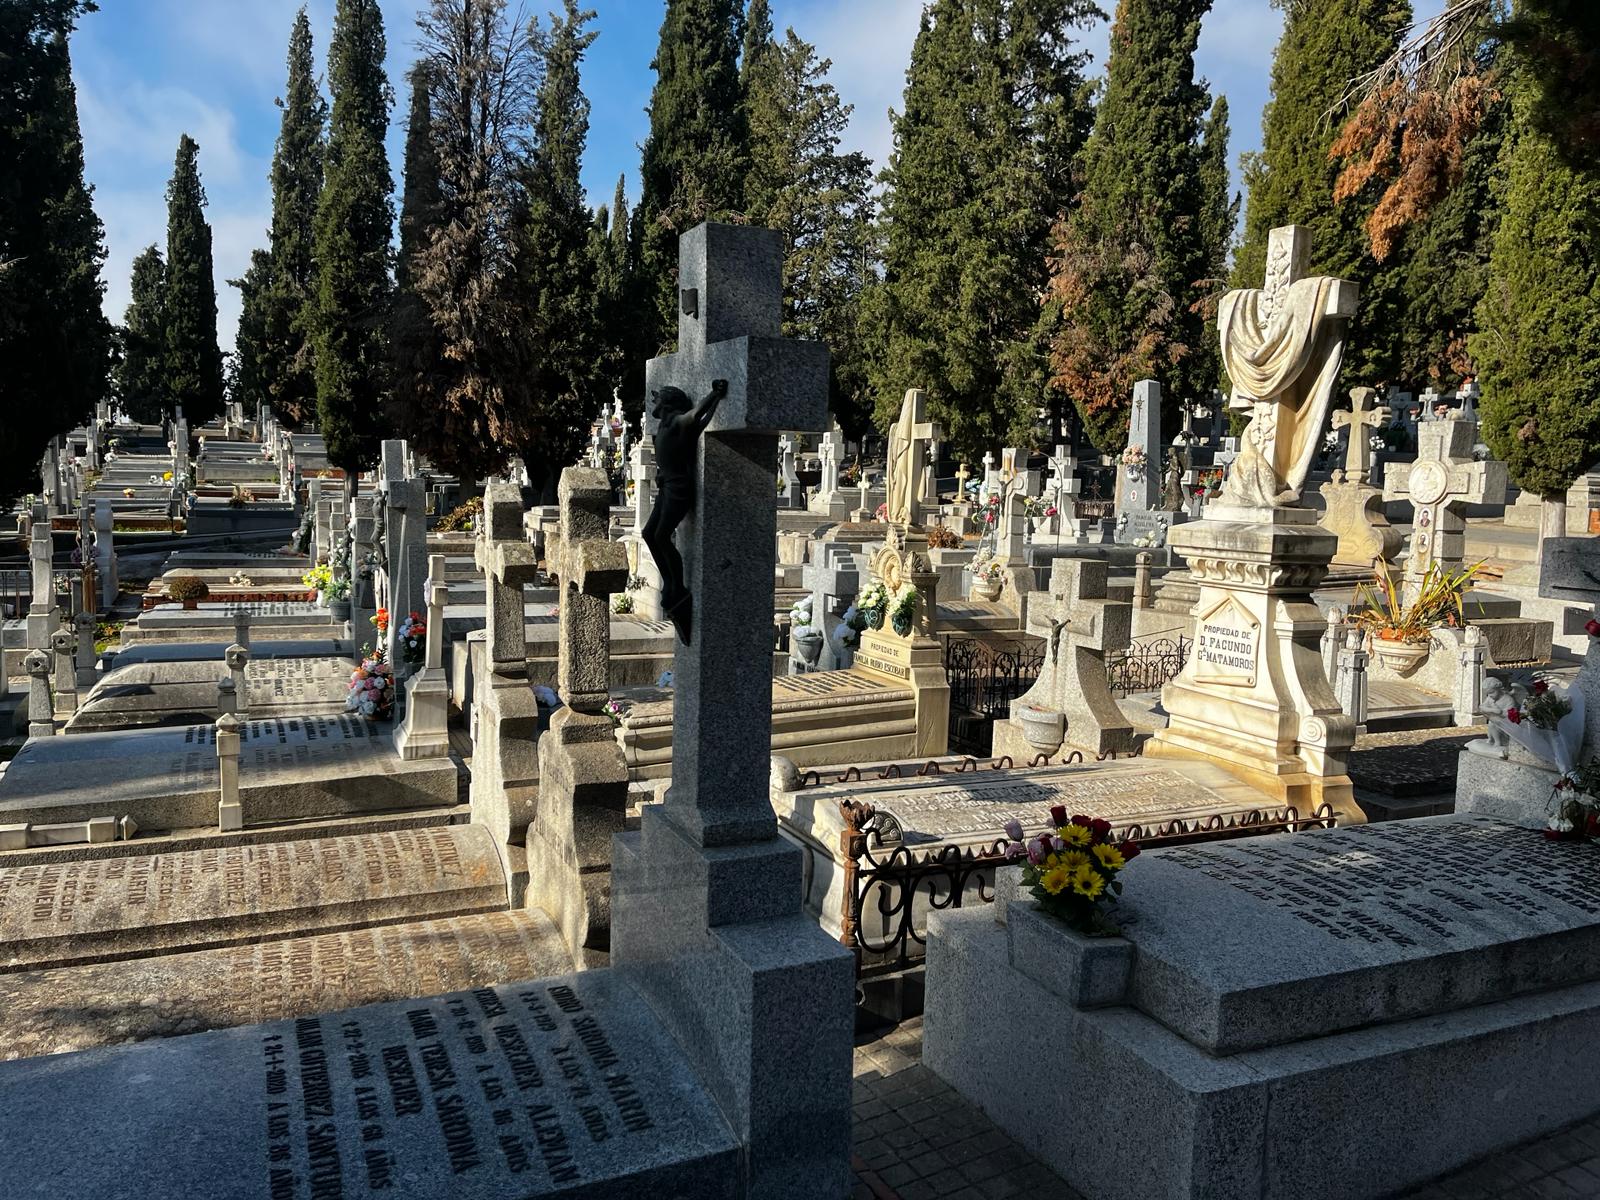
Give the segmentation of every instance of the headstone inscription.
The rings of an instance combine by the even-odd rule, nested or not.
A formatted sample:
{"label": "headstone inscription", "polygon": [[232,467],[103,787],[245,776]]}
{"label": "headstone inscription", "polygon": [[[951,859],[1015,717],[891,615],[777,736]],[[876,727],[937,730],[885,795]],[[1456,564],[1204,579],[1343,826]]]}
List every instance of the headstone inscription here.
{"label": "headstone inscription", "polygon": [[623,830],[628,798],[628,770],[605,708],[608,697],[610,645],[610,596],[626,584],[626,555],[621,544],[608,540],[609,486],[602,472],[575,467],[564,470],[558,489],[561,511],[561,536],[547,557],[562,586],[559,614],[558,693],[565,702],[538,743],[540,781],[537,814],[527,834],[531,902],[543,909],[561,932],[576,966],[603,964],[610,947],[611,838]]}
{"label": "headstone inscription", "polygon": [[[645,374],[652,390],[671,382],[698,396],[721,378],[730,388],[695,449],[695,505],[684,521],[684,573],[692,595],[720,601],[714,636],[678,637],[675,653],[672,785],[663,804],[645,807],[640,830],[614,839],[612,960],[690,1052],[745,1147],[746,1195],[832,1199],[848,1190],[853,960],[806,918],[799,905],[800,851],[780,839],[768,793],[771,728],[771,630],[776,518],[769,496],[777,435],[783,429],[819,432],[826,426],[827,350],[781,338],[781,237],[771,230],[706,223],[680,237],[678,354],[651,360]],[[743,881],[736,890],[716,885],[729,871]],[[803,1013],[777,997],[806,995]]]}

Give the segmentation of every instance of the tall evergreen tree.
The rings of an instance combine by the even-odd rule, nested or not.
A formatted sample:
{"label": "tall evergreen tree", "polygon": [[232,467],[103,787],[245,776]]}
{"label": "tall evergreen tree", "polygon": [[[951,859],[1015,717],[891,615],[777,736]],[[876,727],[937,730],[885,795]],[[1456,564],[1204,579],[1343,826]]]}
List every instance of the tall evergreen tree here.
{"label": "tall evergreen tree", "polygon": [[1201,244],[1204,272],[1196,290],[1205,320],[1199,343],[1194,347],[1187,373],[1193,401],[1205,401],[1208,387],[1221,385],[1222,366],[1216,318],[1216,303],[1226,284],[1228,261],[1238,217],[1241,196],[1231,189],[1228,168],[1229,108],[1226,96],[1217,96],[1201,131],[1198,172],[1201,211]]}
{"label": "tall evergreen tree", "polygon": [[1049,315],[1059,305],[1059,324],[1053,344],[1054,385],[1075,402],[1087,434],[1103,452],[1122,446],[1135,381],[1146,376],[1163,381],[1169,423],[1180,401],[1209,395],[1215,364],[1203,352],[1205,293],[1196,285],[1210,274],[1208,212],[1200,139],[1208,98],[1204,84],[1194,78],[1193,57],[1202,19],[1212,0],[1119,0],[1113,26],[1105,87],[1085,153],[1080,204],[1057,229]]}
{"label": "tall evergreen tree", "polygon": [[580,61],[597,34],[584,29],[595,13],[579,10],[575,0],[564,0],[562,15],[551,14],[551,27],[541,40],[543,71],[535,108],[535,141],[524,184],[526,207],[519,215],[515,238],[515,270],[518,294],[527,305],[528,319],[523,331],[531,370],[521,375],[518,410],[508,414],[505,435],[518,447],[533,486],[552,499],[561,469],[579,456],[591,420],[610,390],[598,370],[601,348],[598,301],[591,252],[591,217],[585,203],[580,173],[591,108],[580,87]]}
{"label": "tall evergreen tree", "polygon": [[428,242],[431,229],[438,219],[441,197],[439,157],[434,139],[428,63],[419,61],[410,73],[411,95],[403,162],[404,188],[399,225],[399,254],[396,272],[396,288],[403,293],[413,286],[416,259]]}
{"label": "tall evergreen tree", "polygon": [[[631,317],[632,273],[628,232],[629,212],[625,190],[625,177],[620,175],[612,203],[597,210],[591,230],[590,257],[593,263],[598,326],[599,356],[596,375],[597,389],[603,396],[606,387],[616,387],[625,397],[642,395],[642,359],[630,364],[629,355],[637,340]],[[625,412],[631,407],[625,398]]]}
{"label": "tall evergreen tree", "polygon": [[[763,0],[754,0],[750,8],[742,64],[750,138],[750,169],[746,179],[746,215],[749,222],[777,229],[783,234],[785,335],[827,343],[831,352],[831,408],[851,432],[859,433],[872,413],[860,327],[860,298],[874,274],[870,161],[861,153],[841,153],[838,146],[852,111],[826,79],[831,63],[817,58],[813,47],[788,30],[782,44],[770,40],[770,23]],[[769,39],[763,43],[757,35],[765,28]]]}
{"label": "tall evergreen tree", "polygon": [[650,101],[650,129],[641,154],[642,195],[635,216],[639,232],[641,348],[651,355],[671,345],[676,337],[676,274],[678,259],[677,236],[706,219],[723,219],[743,211],[743,181],[748,157],[746,129],[737,64],[742,28],[741,0],[668,0],[653,68],[658,73]]}
{"label": "tall evergreen tree", "polygon": [[158,424],[166,407],[166,331],[165,327],[166,271],[162,253],[156,245],[150,245],[132,263],[129,302],[119,332],[120,358],[115,371],[115,392],[124,411],[137,422]]}
{"label": "tall evergreen tree", "polygon": [[272,255],[266,250],[256,249],[251,252],[251,264],[243,277],[227,281],[240,292],[241,309],[236,335],[234,352],[230,356],[225,381],[230,399],[243,403],[250,412],[271,404],[271,381],[263,369],[270,359],[265,348],[267,316],[266,311],[273,279]]}
{"label": "tall evergreen tree", "polygon": [[1088,0],[937,0],[926,9],[910,60],[902,111],[893,115],[894,149],[882,179],[883,281],[864,298],[863,334],[873,345],[869,375],[880,425],[887,427],[907,387],[925,388],[954,452],[973,458],[1006,439],[1031,439],[1046,380],[1045,357],[1038,328],[1039,298],[1047,283],[1046,252],[1051,223],[1073,200],[1072,167],[1088,130],[1089,114],[1081,71],[1085,58],[1070,39],[1097,11]]}
{"label": "tall evergreen tree", "polygon": [[102,313],[103,228],[92,206],[92,190],[84,183],[82,146],[67,41],[79,15],[95,7],[77,0],[14,0],[0,7],[0,186],[0,376],[0,406],[6,414],[6,436],[0,440],[0,502],[8,502],[31,487],[48,440],[82,422],[106,393],[111,362],[112,330]]}
{"label": "tall evergreen tree", "polygon": [[185,133],[180,138],[172,177],[167,188],[168,214],[165,322],[167,360],[166,403],[183,409],[191,429],[220,414],[223,400],[222,355],[217,338],[217,312],[211,232],[203,211],[207,202],[198,167],[199,145]]}
{"label": "tall evergreen tree", "polygon": [[1600,165],[1558,144],[1534,118],[1539,113],[1538,62],[1522,60],[1511,78],[1512,132],[1508,144],[1501,220],[1495,234],[1488,283],[1477,311],[1478,331],[1469,338],[1469,350],[1481,373],[1483,435],[1496,456],[1506,461],[1513,481],[1544,499],[1541,535],[1565,533],[1565,494],[1576,478],[1600,458],[1600,362],[1594,352],[1600,338]]}
{"label": "tall evergreen tree", "polygon": [[324,185],[314,220],[314,257],[316,262],[315,365],[318,416],[331,463],[353,474],[375,464],[389,390],[386,327],[390,295],[389,262],[394,216],[389,196],[392,184],[385,145],[392,94],[383,67],[386,42],[379,0],[338,0],[329,54],[329,84],[333,98]]}
{"label": "tall evergreen tree", "polygon": [[259,363],[240,365],[241,375],[261,378],[274,409],[286,425],[296,428],[316,418],[317,382],[314,366],[313,330],[315,322],[314,227],[323,178],[323,139],[326,105],[319,94],[314,71],[312,37],[305,8],[300,9],[294,21],[287,55],[288,73],[285,97],[280,102],[282,117],[271,170],[273,202],[269,280],[261,298],[262,340]]}
{"label": "tall evergreen tree", "polygon": [[1272,228],[1296,223],[1310,230],[1310,267],[1314,272],[1354,280],[1361,289],[1358,312],[1351,325],[1342,374],[1346,384],[1379,385],[1400,380],[1403,254],[1380,264],[1369,251],[1364,225],[1383,188],[1376,181],[1339,205],[1331,202],[1339,166],[1329,156],[1338,125],[1327,116],[1344,98],[1350,80],[1374,68],[1392,52],[1411,19],[1411,0],[1296,0],[1284,2],[1285,26],[1274,56],[1271,98],[1262,116],[1262,152],[1246,158],[1243,172],[1247,190],[1245,225],[1232,276],[1236,287],[1261,287],[1267,236]]}

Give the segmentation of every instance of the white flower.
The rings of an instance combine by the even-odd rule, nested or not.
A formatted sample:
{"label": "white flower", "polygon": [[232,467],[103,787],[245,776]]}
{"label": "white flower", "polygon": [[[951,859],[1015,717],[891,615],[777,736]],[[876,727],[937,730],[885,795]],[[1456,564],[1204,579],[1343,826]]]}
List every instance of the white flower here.
{"label": "white flower", "polygon": [[1575,827],[1573,822],[1562,817],[1557,816],[1550,819],[1548,823],[1548,828],[1554,832],[1563,833],[1568,833],[1573,831]]}

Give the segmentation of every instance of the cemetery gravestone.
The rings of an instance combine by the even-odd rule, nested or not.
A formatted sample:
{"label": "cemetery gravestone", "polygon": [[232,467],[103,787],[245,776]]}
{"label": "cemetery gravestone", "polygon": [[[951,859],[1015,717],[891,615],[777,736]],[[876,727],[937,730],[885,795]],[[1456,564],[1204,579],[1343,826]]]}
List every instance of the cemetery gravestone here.
{"label": "cemetery gravestone", "polygon": [[1401,534],[1390,525],[1382,510],[1384,491],[1368,483],[1372,456],[1369,431],[1381,428],[1391,415],[1388,407],[1370,407],[1377,394],[1371,387],[1351,389],[1351,409],[1333,412],[1333,426],[1349,429],[1345,468],[1333,471],[1331,480],[1320,487],[1326,508],[1321,523],[1339,539],[1333,562],[1346,566],[1370,568],[1378,561],[1391,561],[1400,548]]}
{"label": "cemetery gravestone", "polygon": [[450,593],[445,578],[445,554],[429,555],[429,574],[424,586],[426,600],[424,667],[406,681],[406,712],[396,736],[396,746],[404,759],[444,757],[449,753],[448,723],[449,685],[443,665],[444,611]]}
{"label": "cemetery gravestone", "polygon": [[1157,509],[1158,474],[1161,462],[1161,414],[1162,392],[1160,384],[1153,380],[1142,380],[1135,383],[1129,434],[1128,448],[1143,455],[1142,459],[1134,463],[1118,463],[1117,470],[1116,512],[1119,516],[1124,512],[1151,512]]}
{"label": "cemetery gravestone", "polygon": [[1506,464],[1497,460],[1477,461],[1471,455],[1477,427],[1469,421],[1434,420],[1418,428],[1418,460],[1409,464],[1390,464],[1385,475],[1384,499],[1409,499],[1414,510],[1412,539],[1405,563],[1404,586],[1413,598],[1434,567],[1446,572],[1460,569],[1463,563],[1466,523],[1461,509],[1465,504],[1504,503],[1508,479]]}

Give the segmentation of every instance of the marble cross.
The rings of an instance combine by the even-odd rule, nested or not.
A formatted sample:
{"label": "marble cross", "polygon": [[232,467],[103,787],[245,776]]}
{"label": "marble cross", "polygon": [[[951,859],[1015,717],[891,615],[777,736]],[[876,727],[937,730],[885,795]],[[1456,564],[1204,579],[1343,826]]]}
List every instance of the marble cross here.
{"label": "marble cross", "polygon": [[634,514],[634,529],[636,533],[641,532],[649,518],[653,506],[656,469],[654,443],[650,438],[643,438],[630,449],[630,471],[634,486],[633,500]]}
{"label": "marble cross", "polygon": [[1066,498],[1076,494],[1080,490],[1081,484],[1075,477],[1076,464],[1069,445],[1060,444],[1056,446],[1050,461],[1051,477],[1048,489],[1059,498]]}
{"label": "marble cross", "polygon": [[1332,414],[1332,427],[1336,429],[1347,428],[1346,469],[1346,480],[1359,484],[1367,482],[1371,466],[1372,450],[1369,441],[1368,428],[1375,431],[1383,426],[1391,416],[1390,409],[1383,406],[1369,407],[1378,394],[1373,388],[1358,387],[1351,390],[1351,409],[1337,410]]}
{"label": "marble cross", "polygon": [[1045,661],[1038,684],[1021,700],[1066,714],[1066,742],[1098,753],[1129,748],[1132,730],[1110,691],[1105,663],[1106,655],[1126,649],[1131,641],[1132,608],[1128,601],[1108,599],[1106,562],[1057,558],[1051,564],[1048,606],[1029,606],[1029,630],[1046,640]]}
{"label": "marble cross", "polygon": [[1481,391],[1475,380],[1466,380],[1458,390],[1456,394],[1459,404],[1455,419],[1473,421],[1477,421],[1478,417],[1475,406],[1476,400],[1481,397]]}
{"label": "marble cross", "polygon": [[820,494],[831,497],[838,489],[839,470],[838,466],[840,445],[837,435],[831,430],[824,434],[818,448],[818,455],[821,468]]}
{"label": "marble cross", "polygon": [[[516,677],[525,675],[527,658],[524,586],[537,580],[536,551],[523,535],[521,493],[515,485],[495,481],[485,489],[483,516],[475,549],[476,563],[485,572],[487,609],[486,636],[490,670],[499,675]],[[391,630],[398,624],[398,618],[391,612]]]}
{"label": "marble cross", "polygon": [[776,820],[768,797],[771,717],[772,602],[776,553],[776,507],[772,502],[779,431],[820,432],[827,428],[828,352],[825,346],[782,337],[782,236],[773,230],[707,222],[680,236],[678,352],[650,360],[646,368],[647,392],[674,384],[699,402],[719,379],[729,385],[699,443],[693,507],[678,529],[685,584],[703,615],[691,643],[677,637],[674,662],[673,778],[664,813],[688,838],[704,846],[734,844],[776,836]]}
{"label": "marble cross", "polygon": [[955,476],[957,483],[957,503],[965,503],[968,499],[966,485],[970,475],[967,465],[963,460],[960,464]]}
{"label": "marble cross", "polygon": [[1384,500],[1409,499],[1414,511],[1412,535],[1404,573],[1406,593],[1413,598],[1434,566],[1447,571],[1460,568],[1464,557],[1465,517],[1461,509],[1468,504],[1503,504],[1506,498],[1507,464],[1496,460],[1476,461],[1471,454],[1477,431],[1473,421],[1436,420],[1423,423],[1418,430],[1418,459],[1411,464],[1389,463],[1385,473]]}
{"label": "marble cross", "polygon": [[609,693],[609,646],[610,596],[625,589],[627,582],[627,554],[622,544],[607,539],[611,493],[605,473],[592,468],[570,467],[564,470],[559,483],[560,533],[547,552],[548,569],[561,579],[558,652],[558,693],[574,712],[597,716],[601,715]]}
{"label": "marble cross", "polygon": [[1422,394],[1419,399],[1421,407],[1419,418],[1420,422],[1432,421],[1436,419],[1435,406],[1445,402],[1444,397],[1430,385]]}
{"label": "marble cross", "polygon": [[981,499],[986,500],[989,495],[996,494],[1000,489],[1001,484],[999,475],[996,469],[996,462],[992,451],[986,451],[983,461],[984,470]]}

